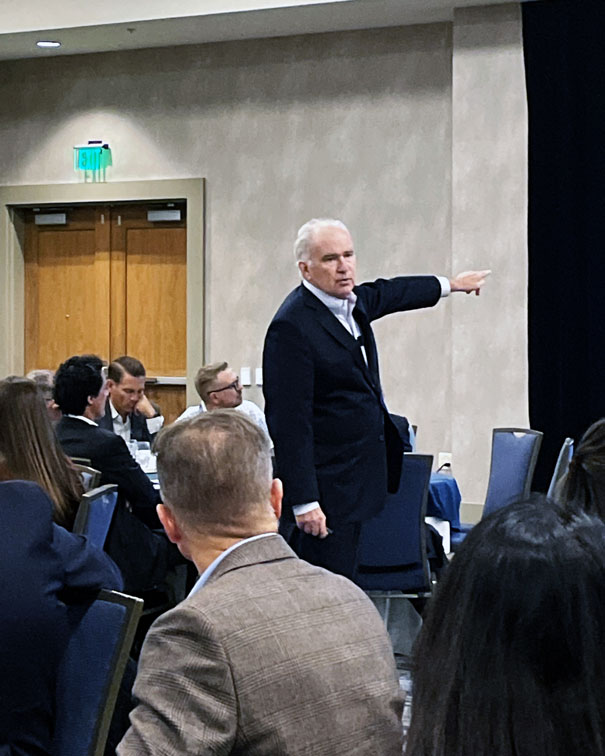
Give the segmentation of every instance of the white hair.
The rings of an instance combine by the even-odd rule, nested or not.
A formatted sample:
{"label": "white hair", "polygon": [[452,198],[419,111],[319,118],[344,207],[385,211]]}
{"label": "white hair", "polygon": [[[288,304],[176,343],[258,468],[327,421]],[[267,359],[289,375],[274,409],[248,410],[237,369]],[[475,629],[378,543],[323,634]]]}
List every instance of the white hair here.
{"label": "white hair", "polygon": [[324,218],[315,218],[308,221],[298,230],[296,239],[294,245],[294,254],[297,263],[302,260],[306,260],[310,255],[316,232],[323,228],[338,228],[348,232],[348,229],[342,221],[336,219]]}

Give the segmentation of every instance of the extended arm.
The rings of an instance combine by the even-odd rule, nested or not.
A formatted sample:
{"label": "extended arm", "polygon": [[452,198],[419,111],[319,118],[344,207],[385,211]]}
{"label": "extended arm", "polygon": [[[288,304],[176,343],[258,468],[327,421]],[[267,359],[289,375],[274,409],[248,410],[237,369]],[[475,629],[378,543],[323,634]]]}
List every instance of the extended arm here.
{"label": "extended arm", "polygon": [[[392,313],[418,309],[434,306],[442,296],[442,289],[439,279],[434,276],[403,276],[390,279],[381,279],[358,286],[355,290],[365,309],[369,320],[371,321]],[[479,293],[490,273],[489,269],[481,271],[466,271],[449,280],[450,292]]]}

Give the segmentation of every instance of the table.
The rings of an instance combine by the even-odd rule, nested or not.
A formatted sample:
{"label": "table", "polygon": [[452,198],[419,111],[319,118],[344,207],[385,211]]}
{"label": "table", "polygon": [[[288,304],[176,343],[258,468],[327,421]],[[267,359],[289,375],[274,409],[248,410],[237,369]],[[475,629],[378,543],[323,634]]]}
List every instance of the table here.
{"label": "table", "polygon": [[459,513],[461,500],[461,495],[456,480],[451,475],[440,473],[432,473],[429,485],[429,493],[427,501],[427,516],[432,516],[449,522],[452,529],[460,529],[460,517]]}

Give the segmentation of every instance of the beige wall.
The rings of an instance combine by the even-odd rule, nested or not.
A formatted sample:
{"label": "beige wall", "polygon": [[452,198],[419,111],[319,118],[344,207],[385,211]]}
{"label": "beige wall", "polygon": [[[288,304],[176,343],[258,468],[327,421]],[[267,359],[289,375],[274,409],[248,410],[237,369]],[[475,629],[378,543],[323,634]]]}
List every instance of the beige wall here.
{"label": "beige wall", "polygon": [[484,296],[477,304],[457,299],[452,302],[452,448],[455,460],[464,461],[464,499],[469,502],[482,502],[485,495],[486,479],[471,474],[473,469],[488,470],[492,427],[528,427],[527,312],[527,115],[520,30],[520,9],[511,4],[487,9],[467,9],[456,11],[453,38],[453,116],[452,267],[458,271],[486,263],[494,271]]}
{"label": "beige wall", "polygon": [[[422,451],[454,451],[454,465],[466,500],[479,501],[483,498],[490,429],[496,422],[519,422],[519,407],[525,405],[525,301],[506,301],[501,293],[525,287],[525,252],[520,230],[525,228],[524,185],[524,115],[518,101],[523,92],[519,10],[515,5],[482,9],[459,15],[454,23],[165,49],[15,62],[0,64],[3,144],[11,146],[0,151],[0,175],[3,185],[78,182],[71,169],[71,147],[93,137],[110,141],[114,157],[111,181],[205,177],[207,190],[205,343],[208,360],[227,358],[233,366],[260,366],[263,335],[274,310],[298,280],[290,249],[296,228],[312,215],[334,215],[346,221],[353,232],[359,256],[360,278],[416,272],[448,273],[462,266],[485,265],[495,269],[492,291],[477,301],[444,301],[433,311],[394,316],[377,325],[385,393],[391,408],[419,424]],[[488,379],[513,377],[514,392],[494,393],[487,382],[477,389],[477,373],[489,363]],[[479,214],[471,202],[477,179],[487,191]],[[485,103],[495,99],[500,109],[487,115]],[[247,396],[262,402],[259,389],[250,389]],[[498,349],[492,354],[491,338],[498,331]],[[490,160],[496,144],[498,161]]]}

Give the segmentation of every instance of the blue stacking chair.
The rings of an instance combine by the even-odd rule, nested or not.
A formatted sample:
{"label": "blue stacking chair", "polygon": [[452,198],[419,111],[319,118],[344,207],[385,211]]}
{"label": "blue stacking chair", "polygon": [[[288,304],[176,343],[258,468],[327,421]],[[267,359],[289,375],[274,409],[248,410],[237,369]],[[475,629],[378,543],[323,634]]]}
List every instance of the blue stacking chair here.
{"label": "blue stacking chair", "polygon": [[547,493],[548,498],[552,499],[556,498],[557,488],[559,482],[567,474],[574,450],[574,442],[572,438],[567,437],[564,441],[560,450]]}
{"label": "blue stacking chair", "polygon": [[385,506],[377,516],[363,523],[361,529],[357,577],[356,582],[374,597],[389,595],[394,591],[401,597],[429,596],[431,589],[431,578],[426,546],[425,527],[426,508],[433,457],[429,455],[406,453],[403,460],[401,479],[397,493],[388,496]]}
{"label": "blue stacking chair", "polygon": [[143,604],[143,600],[112,591],[102,590],[85,612],[71,636],[66,652],[59,667],[56,688],[56,709],[53,756],[103,756],[108,732],[118,692]]}
{"label": "blue stacking chair", "polygon": [[118,492],[118,486],[114,484],[106,484],[85,493],[82,497],[74,523],[73,532],[79,534],[86,535],[92,543],[102,549],[104,547],[109,528],[111,523],[117,502]]}
{"label": "blue stacking chair", "polygon": [[[543,436],[542,432],[530,429],[512,428],[494,428],[492,435],[491,463],[488,486],[482,518],[516,501],[529,496],[535,468]],[[474,525],[462,523],[460,529],[451,533],[451,547],[454,552]]]}

